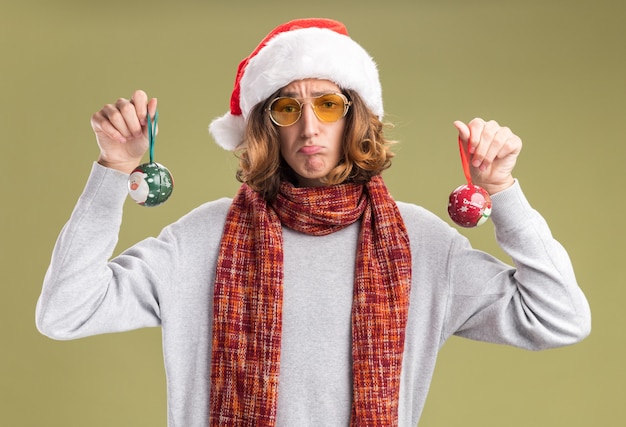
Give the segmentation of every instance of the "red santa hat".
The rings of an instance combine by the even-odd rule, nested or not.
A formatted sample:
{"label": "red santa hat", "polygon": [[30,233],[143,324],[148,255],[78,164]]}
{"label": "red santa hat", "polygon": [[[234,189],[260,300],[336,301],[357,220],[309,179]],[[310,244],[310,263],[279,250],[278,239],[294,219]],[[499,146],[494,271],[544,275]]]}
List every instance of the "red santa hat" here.
{"label": "red santa hat", "polygon": [[349,37],[345,26],[340,22],[328,19],[298,19],[278,26],[266,36],[252,53],[240,62],[230,102],[230,110],[223,116],[217,118],[210,123],[209,130],[217,143],[226,150],[234,150],[242,144],[246,122],[253,107],[258,103],[264,101],[276,91],[294,81],[309,78],[318,78],[332,81],[343,89],[351,89],[357,92],[371,111],[382,119],[383,113],[382,92],[376,64],[371,57],[362,47]]}

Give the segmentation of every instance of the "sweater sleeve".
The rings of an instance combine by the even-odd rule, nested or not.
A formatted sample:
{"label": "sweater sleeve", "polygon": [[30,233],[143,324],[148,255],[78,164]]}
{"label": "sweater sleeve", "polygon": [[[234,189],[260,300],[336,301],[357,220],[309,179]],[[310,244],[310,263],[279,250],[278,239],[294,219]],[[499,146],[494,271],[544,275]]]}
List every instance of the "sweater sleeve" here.
{"label": "sweater sleeve", "polygon": [[586,298],[577,283],[571,262],[566,251],[553,237],[547,224],[541,215],[530,206],[517,181],[511,188],[492,196],[493,208],[492,219],[495,226],[497,240],[500,246],[512,259],[514,266],[509,266],[480,251],[472,249],[465,238],[455,239],[449,258],[451,288],[446,325],[445,336],[452,334],[478,340],[536,350],[573,344],[583,339],[590,333],[591,323],[590,311]]}
{"label": "sweater sleeve", "polygon": [[160,325],[159,288],[160,281],[166,280],[172,264],[164,261],[174,259],[173,253],[175,246],[165,233],[157,239],[147,239],[109,262],[115,248],[122,219],[122,208],[127,195],[127,175],[94,164],[86,186],[75,207],[70,218],[62,230],[56,243],[36,308],[36,325],[41,333],[55,339],[73,339],[97,334],[123,331]]}

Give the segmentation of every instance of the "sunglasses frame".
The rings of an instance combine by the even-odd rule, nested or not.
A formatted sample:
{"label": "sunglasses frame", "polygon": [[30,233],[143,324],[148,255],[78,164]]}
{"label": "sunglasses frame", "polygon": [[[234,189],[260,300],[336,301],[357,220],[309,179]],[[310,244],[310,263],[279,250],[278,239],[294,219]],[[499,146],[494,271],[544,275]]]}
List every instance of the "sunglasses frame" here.
{"label": "sunglasses frame", "polygon": [[[344,94],[335,92],[328,92],[315,97],[306,98],[284,97],[277,97],[272,100],[266,110],[272,122],[279,127],[286,127],[294,125],[300,120],[304,106],[310,104],[317,119],[325,123],[333,123],[341,119],[346,116],[352,103]],[[308,100],[316,100],[329,95],[338,95],[344,102],[343,114],[335,120],[331,121],[324,120],[319,116],[314,103],[312,102],[302,102]],[[277,101],[282,99],[290,99],[294,100],[298,103],[299,107],[298,117],[290,124],[281,124],[272,116],[272,107],[276,101]]]}

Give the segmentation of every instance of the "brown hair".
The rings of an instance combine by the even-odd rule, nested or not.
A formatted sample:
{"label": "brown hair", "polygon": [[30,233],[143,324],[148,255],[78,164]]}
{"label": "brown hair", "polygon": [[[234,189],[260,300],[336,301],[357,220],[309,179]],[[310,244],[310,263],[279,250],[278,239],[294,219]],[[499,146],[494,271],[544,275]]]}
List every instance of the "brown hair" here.
{"label": "brown hair", "polygon": [[[343,157],[339,164],[322,180],[328,185],[350,182],[361,184],[366,183],[373,177],[389,167],[394,153],[389,150],[394,141],[385,140],[383,133],[384,124],[368,109],[356,91],[344,89],[343,93],[353,102],[345,118],[346,124],[344,134]],[[277,128],[271,121],[265,110],[277,94],[276,92],[264,102],[257,104],[250,113],[246,128],[243,147],[236,152],[239,162],[239,168],[236,175],[237,179],[263,195],[266,200],[273,200],[278,192],[281,180],[295,181],[295,174],[280,155],[280,143]]]}

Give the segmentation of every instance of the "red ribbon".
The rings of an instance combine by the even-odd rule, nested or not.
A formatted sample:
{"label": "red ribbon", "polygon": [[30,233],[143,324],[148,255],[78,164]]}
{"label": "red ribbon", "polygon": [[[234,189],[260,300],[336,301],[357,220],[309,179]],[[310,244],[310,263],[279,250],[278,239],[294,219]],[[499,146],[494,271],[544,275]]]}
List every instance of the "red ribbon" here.
{"label": "red ribbon", "polygon": [[[473,185],[469,166],[468,154],[465,150],[460,135],[458,138],[459,147],[461,158],[463,169],[468,185],[472,186]],[[468,142],[468,150],[469,148],[469,140]]]}

